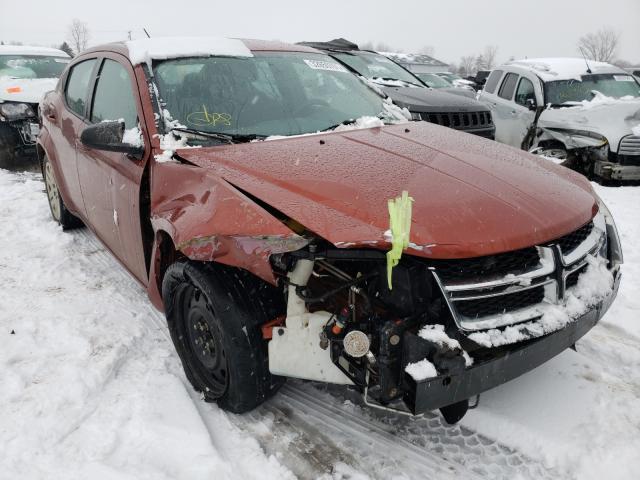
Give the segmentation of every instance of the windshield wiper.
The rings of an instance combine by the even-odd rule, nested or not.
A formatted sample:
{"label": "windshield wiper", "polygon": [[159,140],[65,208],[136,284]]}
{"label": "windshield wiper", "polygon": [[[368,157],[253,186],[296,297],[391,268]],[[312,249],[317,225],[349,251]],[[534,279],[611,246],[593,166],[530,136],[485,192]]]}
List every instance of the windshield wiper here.
{"label": "windshield wiper", "polygon": [[320,130],[320,132],[325,132],[333,130],[341,126],[346,125],[351,125],[356,123],[358,119],[348,119],[333,125],[324,129]]}
{"label": "windshield wiper", "polygon": [[253,140],[266,138],[266,135],[254,134],[233,134],[217,132],[211,132],[188,128],[178,127],[180,128],[173,128],[170,130],[185,133],[197,137],[214,139],[231,144],[249,142]]}
{"label": "windshield wiper", "polygon": [[374,80],[377,79],[388,82],[400,82],[405,84],[412,85],[417,87],[421,87],[422,85],[407,81],[389,77],[373,77]]}

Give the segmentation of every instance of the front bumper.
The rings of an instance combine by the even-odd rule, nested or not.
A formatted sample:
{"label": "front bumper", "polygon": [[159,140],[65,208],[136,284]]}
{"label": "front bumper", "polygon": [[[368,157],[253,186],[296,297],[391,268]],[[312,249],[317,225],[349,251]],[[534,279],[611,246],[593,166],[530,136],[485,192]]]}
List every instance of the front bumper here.
{"label": "front bumper", "polygon": [[636,165],[622,165],[615,163],[600,161],[596,162],[594,171],[597,176],[607,179],[616,180],[640,180],[640,166]]}
{"label": "front bumper", "polygon": [[439,376],[416,382],[410,375],[405,374],[405,389],[404,402],[415,416],[416,415],[460,402],[515,378],[539,366],[573,345],[593,327],[602,318],[617,295],[621,274],[617,270],[612,293],[599,304],[562,329],[542,337],[517,344],[489,360],[479,362],[458,374]]}

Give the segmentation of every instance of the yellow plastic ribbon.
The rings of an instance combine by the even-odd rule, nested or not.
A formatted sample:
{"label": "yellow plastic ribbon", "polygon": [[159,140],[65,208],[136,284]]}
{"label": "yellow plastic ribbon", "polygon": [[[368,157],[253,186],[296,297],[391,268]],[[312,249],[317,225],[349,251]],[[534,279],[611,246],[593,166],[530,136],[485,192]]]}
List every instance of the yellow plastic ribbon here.
{"label": "yellow plastic ribbon", "polygon": [[403,191],[401,196],[388,200],[388,207],[390,218],[390,227],[392,248],[387,254],[387,272],[389,289],[392,289],[392,269],[399,263],[403,250],[409,246],[409,242],[412,213],[412,203],[414,199],[408,195],[408,191]]}

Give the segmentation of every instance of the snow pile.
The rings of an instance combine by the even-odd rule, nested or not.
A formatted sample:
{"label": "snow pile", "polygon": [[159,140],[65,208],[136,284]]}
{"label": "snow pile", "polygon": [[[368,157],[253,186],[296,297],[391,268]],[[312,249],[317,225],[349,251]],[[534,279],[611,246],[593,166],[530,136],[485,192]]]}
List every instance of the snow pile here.
{"label": "snow pile", "polygon": [[562,305],[545,304],[542,316],[539,320],[524,323],[507,327],[503,330],[495,329],[469,334],[470,339],[485,347],[495,347],[518,342],[524,340],[541,336],[561,329],[585,313],[593,306],[605,299],[612,291],[614,279],[611,273],[607,268],[607,260],[600,257],[587,256],[588,266],[585,272],[580,275],[576,286],[567,291],[567,297]]}
{"label": "snow pile", "polygon": [[336,132],[340,132],[352,130],[371,128],[378,127],[383,127],[385,124],[380,118],[371,116],[362,116],[353,123],[339,126],[331,131]]}
{"label": "snow pile", "polygon": [[405,372],[409,374],[413,379],[417,381],[421,381],[430,378],[437,377],[438,373],[434,365],[426,359],[413,363],[409,363],[405,368]]}
{"label": "snow pile", "polygon": [[426,340],[434,343],[442,347],[445,346],[452,350],[460,349],[465,360],[465,365],[468,367],[473,365],[473,359],[469,356],[467,352],[463,350],[459,342],[455,339],[453,339],[446,334],[444,325],[435,324],[437,325],[426,325],[419,331],[418,336]]}
{"label": "snow pile", "polygon": [[628,95],[618,98],[608,96],[596,90],[592,90],[594,97],[590,100],[584,100],[579,102],[573,101],[564,102],[565,105],[577,106],[582,110],[589,110],[598,107],[621,104],[627,104],[630,102],[640,103],[640,98]]}
{"label": "snow pile", "polygon": [[142,135],[139,126],[137,126],[130,129],[125,129],[122,139],[123,143],[131,145],[135,147],[143,147],[143,142]]}
{"label": "snow pile", "polygon": [[640,124],[639,124],[632,128],[632,131],[633,135],[638,136],[640,136]]}
{"label": "snow pile", "polygon": [[187,128],[177,120],[174,120],[167,109],[163,109],[163,118],[165,129],[168,133],[164,135],[157,135],[160,141],[160,148],[163,150],[161,154],[155,156],[156,163],[164,163],[173,161],[173,156],[178,149],[191,148],[200,148],[200,146],[194,146],[188,145],[188,136],[180,133],[170,131],[175,128]]}
{"label": "snow pile", "polygon": [[126,45],[129,51],[129,58],[133,65],[145,63],[151,68],[151,61],[198,56],[221,56],[244,57],[253,57],[252,53],[241,40],[225,38],[209,37],[158,37],[126,41]]}
{"label": "snow pile", "polygon": [[[465,360],[465,365],[468,367],[473,365],[473,360],[466,351],[462,350],[460,343],[455,339],[448,336],[445,331],[444,325],[435,324],[437,325],[426,325],[418,332],[418,336],[441,347],[446,347],[451,350],[460,350],[462,355]],[[438,376],[437,368],[426,358],[418,362],[410,363],[405,367],[405,371],[409,374],[417,381]]]}
{"label": "snow pile", "polygon": [[372,77],[370,80],[371,82],[382,86],[391,87],[405,87],[420,88],[419,86],[406,82],[400,80],[388,79],[377,77]]}

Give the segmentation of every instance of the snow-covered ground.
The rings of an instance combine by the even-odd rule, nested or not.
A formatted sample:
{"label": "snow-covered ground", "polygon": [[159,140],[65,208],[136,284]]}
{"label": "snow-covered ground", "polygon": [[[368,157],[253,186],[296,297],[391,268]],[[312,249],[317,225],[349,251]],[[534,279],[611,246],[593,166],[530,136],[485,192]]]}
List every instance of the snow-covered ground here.
{"label": "snow-covered ground", "polygon": [[0,170],[0,441],[0,479],[268,479],[317,478],[334,479],[397,478],[620,479],[637,478],[640,467],[640,277],[640,187],[596,188],[615,216],[621,232],[626,261],[619,297],[603,321],[578,343],[577,352],[569,350],[529,374],[482,395],[479,408],[470,411],[459,426],[446,426],[436,413],[414,419],[368,410],[350,391],[303,382],[289,382],[274,399],[245,416],[230,415],[200,400],[187,384],[160,315],[150,305],[142,288],[132,280],[86,229],[64,234],[50,219],[43,184],[35,173],[16,174]]}

